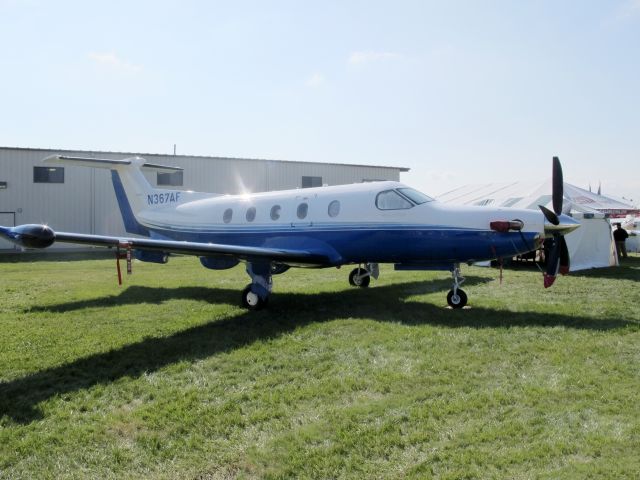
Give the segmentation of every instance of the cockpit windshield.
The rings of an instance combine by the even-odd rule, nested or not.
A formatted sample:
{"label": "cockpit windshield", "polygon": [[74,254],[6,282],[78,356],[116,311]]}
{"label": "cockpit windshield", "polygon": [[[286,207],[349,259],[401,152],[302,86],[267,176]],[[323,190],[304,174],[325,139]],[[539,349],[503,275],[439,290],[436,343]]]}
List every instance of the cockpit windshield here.
{"label": "cockpit windshield", "polygon": [[399,188],[398,191],[417,205],[429,202],[434,200],[434,199],[412,188]]}

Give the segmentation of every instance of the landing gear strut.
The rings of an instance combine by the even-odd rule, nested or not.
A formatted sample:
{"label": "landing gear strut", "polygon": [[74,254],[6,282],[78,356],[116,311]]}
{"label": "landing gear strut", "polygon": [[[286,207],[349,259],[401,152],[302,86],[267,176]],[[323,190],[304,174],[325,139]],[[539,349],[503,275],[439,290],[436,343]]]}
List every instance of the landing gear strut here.
{"label": "landing gear strut", "polygon": [[454,264],[452,271],[452,273],[454,284],[452,290],[450,290],[447,296],[447,301],[448,305],[455,309],[459,309],[464,307],[467,303],[467,295],[460,287],[465,280],[462,276],[460,270],[460,264]]}
{"label": "landing gear strut", "polygon": [[266,306],[272,289],[271,265],[268,263],[264,264],[260,263],[247,263],[246,270],[252,279],[252,283],[246,286],[242,293],[241,302],[242,306],[250,310],[260,310]]}

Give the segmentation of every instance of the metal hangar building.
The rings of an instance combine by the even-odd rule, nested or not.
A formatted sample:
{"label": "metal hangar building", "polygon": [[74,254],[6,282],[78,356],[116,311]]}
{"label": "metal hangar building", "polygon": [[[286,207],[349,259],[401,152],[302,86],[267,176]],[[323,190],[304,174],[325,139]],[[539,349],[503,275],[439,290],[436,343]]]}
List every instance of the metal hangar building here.
{"label": "metal hangar building", "polygon": [[[32,223],[45,223],[59,231],[109,235],[126,235],[108,170],[82,167],[54,167],[43,164],[41,160],[51,155],[85,156],[94,158],[117,159],[140,156],[152,163],[182,167],[183,171],[169,174],[150,171],[143,171],[152,185],[166,188],[228,194],[235,194],[355,183],[383,180],[399,180],[400,172],[407,172],[409,168],[346,164],[181,155],[169,155],[142,153],[0,147],[0,225],[9,226]],[[0,251],[15,251],[18,247],[0,239]],[[66,249],[79,247],[55,243],[50,249]]]}

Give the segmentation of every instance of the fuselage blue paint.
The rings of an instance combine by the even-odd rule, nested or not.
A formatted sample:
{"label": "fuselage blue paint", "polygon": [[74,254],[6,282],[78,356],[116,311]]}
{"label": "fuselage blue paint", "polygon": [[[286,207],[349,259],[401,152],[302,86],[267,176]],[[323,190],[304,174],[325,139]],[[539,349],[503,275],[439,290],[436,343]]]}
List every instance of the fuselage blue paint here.
{"label": "fuselage blue paint", "polygon": [[332,264],[371,262],[386,263],[406,262],[433,263],[451,262],[455,263],[472,259],[477,261],[501,257],[508,257],[529,251],[535,243],[535,233],[502,233],[490,231],[476,231],[460,229],[432,228],[417,225],[412,228],[406,226],[402,229],[380,226],[374,230],[363,230],[356,227],[339,229],[325,230],[311,226],[278,231],[253,229],[252,231],[241,231],[237,228],[235,232],[213,231],[207,232],[171,230],[156,228],[151,229],[151,237],[160,239],[274,248],[293,250],[301,250],[324,254],[332,258]]}

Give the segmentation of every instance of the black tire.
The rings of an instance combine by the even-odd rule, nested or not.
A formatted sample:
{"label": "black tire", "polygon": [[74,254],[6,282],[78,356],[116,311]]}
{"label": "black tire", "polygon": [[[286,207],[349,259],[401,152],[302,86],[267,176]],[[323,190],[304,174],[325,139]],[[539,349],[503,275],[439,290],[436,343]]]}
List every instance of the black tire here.
{"label": "black tire", "polygon": [[460,309],[466,306],[468,298],[466,294],[463,290],[458,288],[457,291],[457,295],[454,296],[454,290],[449,291],[447,297],[447,301],[448,305],[455,309]]}
{"label": "black tire", "polygon": [[264,300],[257,295],[251,291],[251,283],[244,288],[242,292],[241,305],[249,310],[255,311],[260,310],[266,306],[268,302],[268,299]]}
{"label": "black tire", "polygon": [[355,268],[349,275],[349,281],[350,285],[355,286],[362,288],[368,287],[370,283],[370,275],[366,274],[368,273],[366,269],[359,268]]}

